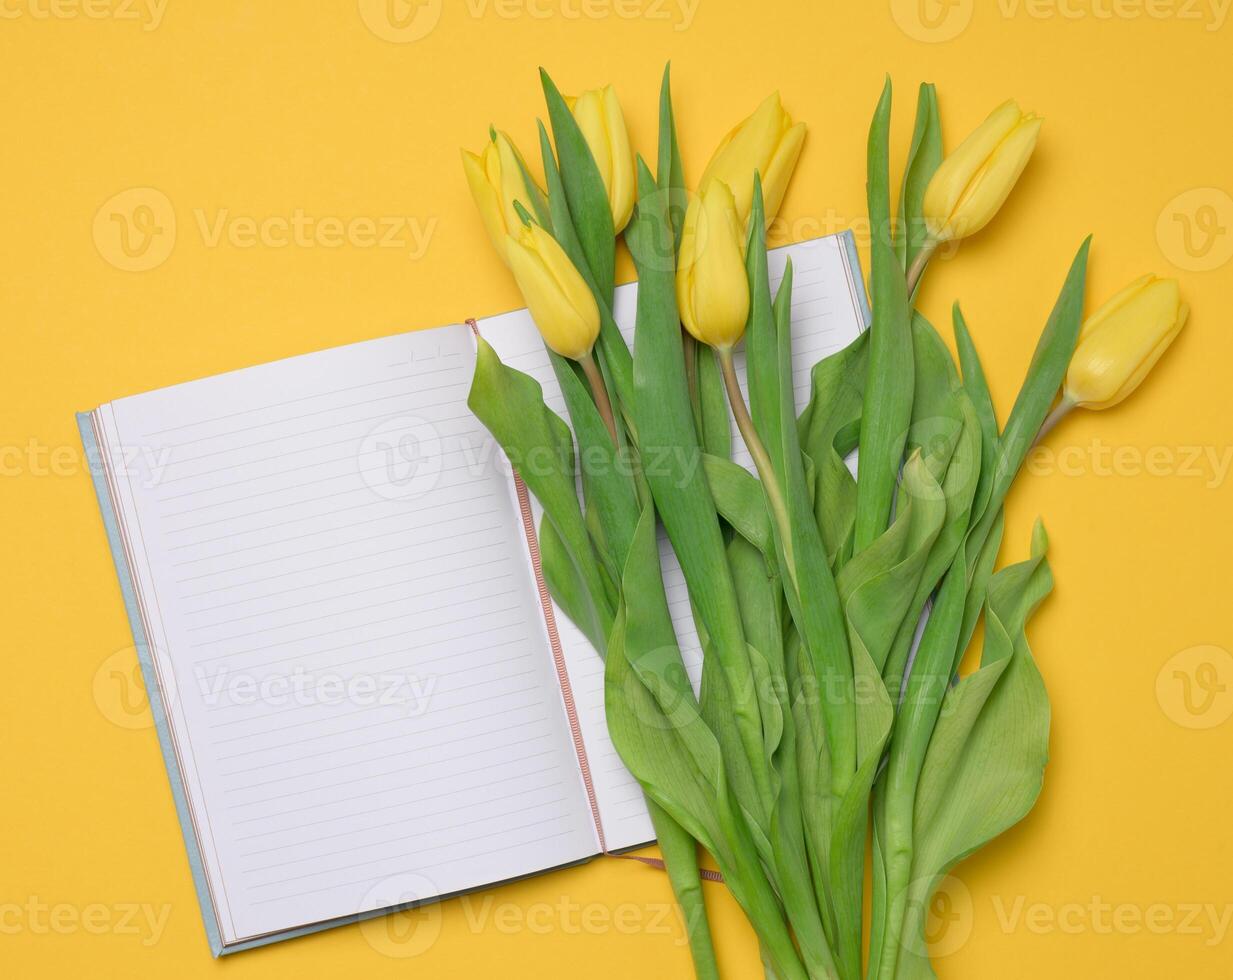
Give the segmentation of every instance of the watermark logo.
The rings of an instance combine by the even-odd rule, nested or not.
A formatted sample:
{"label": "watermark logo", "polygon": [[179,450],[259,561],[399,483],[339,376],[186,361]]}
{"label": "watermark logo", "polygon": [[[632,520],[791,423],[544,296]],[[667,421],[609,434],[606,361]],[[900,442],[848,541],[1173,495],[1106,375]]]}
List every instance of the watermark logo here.
{"label": "watermark logo", "polygon": [[[963,881],[953,875],[947,875],[930,888],[931,881],[914,882],[909,891],[910,913],[908,917],[909,923],[919,923],[921,928],[907,928],[902,938],[903,947],[915,955],[923,957],[942,958],[956,953],[966,945],[973,932],[975,915],[974,901],[970,891]],[[922,901],[917,885],[925,885],[924,892],[930,897]]]}
{"label": "watermark logo", "polygon": [[143,730],[153,727],[154,723],[147,690],[135,646],[129,646],[111,653],[97,668],[92,680],[92,694],[96,705],[103,716],[118,727],[128,730]]}
{"label": "watermark logo", "polygon": [[411,959],[427,953],[436,943],[442,933],[442,908],[434,899],[440,893],[438,887],[426,877],[416,874],[400,874],[380,881],[368,890],[361,906],[361,911],[396,907],[426,901],[430,903],[364,920],[359,925],[361,935],[374,950],[392,959]]}
{"label": "watermark logo", "polygon": [[1212,187],[1201,187],[1186,191],[1172,199],[1161,211],[1156,228],[1157,241],[1166,259],[1179,268],[1191,271],[1211,271],[1227,263],[1233,256],[1233,198],[1224,190]]}
{"label": "watermark logo", "polygon": [[896,23],[905,34],[915,40],[927,43],[939,43],[954,39],[969,26],[973,15],[973,0],[891,0],[891,14]]}
{"label": "watermark logo", "polygon": [[117,193],[100,207],[93,221],[93,240],[100,255],[113,266],[124,271],[138,272],[151,270],[161,265],[170,257],[176,242],[176,214],[170,199],[159,190],[149,187],[136,187]]}
{"label": "watermark logo", "polygon": [[415,42],[428,36],[438,25],[442,14],[443,0],[359,0],[359,14],[364,23],[373,34],[382,40],[398,44]]}
{"label": "watermark logo", "polygon": [[1168,718],[1182,727],[1195,730],[1206,730],[1220,725],[1233,716],[1233,656],[1225,649],[1212,645],[1199,645],[1179,652],[1168,660],[1157,675],[1156,684],[1157,701]]}
{"label": "watermark logo", "polygon": [[413,417],[396,417],[382,422],[368,433],[362,441],[357,454],[357,468],[364,482],[376,495],[388,500],[407,500],[419,497],[435,488],[441,475],[443,454],[441,439],[434,424],[422,419]]}

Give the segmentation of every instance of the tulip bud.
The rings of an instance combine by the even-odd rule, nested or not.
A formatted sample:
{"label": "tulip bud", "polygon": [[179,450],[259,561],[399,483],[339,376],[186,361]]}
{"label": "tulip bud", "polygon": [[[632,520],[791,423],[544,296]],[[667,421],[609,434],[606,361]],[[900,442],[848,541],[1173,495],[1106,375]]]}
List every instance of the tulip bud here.
{"label": "tulip bud", "polygon": [[745,227],[752,208],[755,171],[761,175],[767,226],[773,221],[781,205],[804,142],[806,127],[804,123],[793,124],[791,117],[783,110],[778,92],[767,97],[753,114],[731,131],[716,150],[701,179],[698,192],[704,193],[712,181],[719,181],[728,185],[735,199],[741,227]]}
{"label": "tulip bud", "polygon": [[536,224],[520,225],[516,235],[507,236],[506,243],[510,267],[535,322],[549,347],[562,356],[577,360],[589,354],[599,333],[600,321],[598,306],[590,289],[572,261],[552,235]]}
{"label": "tulip bud", "polygon": [[1178,281],[1148,275],[1134,282],[1110,299],[1084,323],[1066,378],[1063,398],[1065,402],[1093,410],[1105,409],[1116,405],[1134,391],[1181,330],[1187,318],[1189,308],[1181,302]]}
{"label": "tulip bud", "polygon": [[619,234],[629,222],[635,202],[636,182],[633,153],[620,104],[612,86],[608,85],[601,89],[590,90],[575,98],[567,98],[567,102],[595,160],[607,192],[615,230]]}
{"label": "tulip bud", "polygon": [[745,236],[733,192],[725,182],[713,180],[701,195],[690,202],[684,222],[676,280],[676,292],[681,319],[687,330],[699,341],[719,349],[730,349],[741,337],[745,329],[750,303],[747,276],[743,254]]}
{"label": "tulip bud", "polygon": [[525,178],[526,170],[522,156],[507,135],[501,131],[495,131],[492,138],[479,156],[463,149],[462,156],[464,171],[474,199],[488,234],[501,259],[509,264],[506,245],[507,235],[517,232],[523,225],[514,205],[517,201],[530,211],[537,196],[542,197],[543,192]]}
{"label": "tulip bud", "polygon": [[967,237],[982,229],[994,216],[1007,198],[1025,167],[1034,149],[1042,121],[1040,117],[1022,112],[1016,102],[1010,100],[999,107],[940,164],[926,189],[922,209],[928,230],[935,243]]}

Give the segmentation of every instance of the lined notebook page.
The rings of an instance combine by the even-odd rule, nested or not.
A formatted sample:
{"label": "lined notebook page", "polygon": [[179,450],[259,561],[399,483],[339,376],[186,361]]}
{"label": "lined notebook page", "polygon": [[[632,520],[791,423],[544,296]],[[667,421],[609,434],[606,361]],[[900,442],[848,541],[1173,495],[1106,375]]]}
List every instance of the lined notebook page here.
{"label": "lined notebook page", "polygon": [[232,941],[533,873],[594,855],[597,841],[571,742],[508,476],[489,461],[500,454],[465,404],[475,357],[469,330],[459,326],[350,345],[117,401],[97,413],[114,468],[112,481],[174,737],[224,941]]}
{"label": "lined notebook page", "polygon": [[[798,412],[807,404],[810,393],[810,370],[817,361],[849,344],[868,325],[862,280],[848,250],[848,232],[772,250],[769,258],[771,289],[777,291],[789,256],[794,264],[793,325],[794,385]],[[649,841],[654,835],[639,785],[624,767],[608,733],[604,711],[604,663],[581,632],[558,607],[555,613],[574,694],[607,843],[614,850]],[[566,420],[569,414],[538,332],[527,311],[518,311],[480,321],[480,332],[508,364],[535,377],[543,386],[546,403]],[[684,577],[666,536],[661,534],[660,549],[668,598],[685,666],[697,690],[700,682],[702,653],[693,619]],[[618,287],[614,301],[614,317],[632,347],[636,306],[636,283]],[[753,472],[753,463],[733,425],[733,459]],[[738,351],[735,360],[743,389],[745,385],[744,351]],[[542,512],[536,507],[537,523]]]}

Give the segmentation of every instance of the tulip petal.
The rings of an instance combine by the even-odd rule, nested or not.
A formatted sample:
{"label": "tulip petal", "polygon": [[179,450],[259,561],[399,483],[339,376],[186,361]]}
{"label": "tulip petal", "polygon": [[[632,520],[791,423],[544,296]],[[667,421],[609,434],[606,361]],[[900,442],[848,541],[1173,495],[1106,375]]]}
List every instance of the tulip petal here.
{"label": "tulip petal", "polygon": [[1176,280],[1139,281],[1118,294],[1095,315],[1098,329],[1089,329],[1077,346],[1066,380],[1066,396],[1072,402],[1091,409],[1111,408],[1133,392],[1179,332],[1185,320],[1185,308],[1181,305],[1179,288]]}
{"label": "tulip petal", "polygon": [[977,171],[959,199],[952,217],[952,226],[956,237],[965,237],[976,233],[989,223],[1005,201],[1028,163],[1036,144],[1042,120],[1036,116],[1025,119],[1000,143],[984,166]]}
{"label": "tulip petal", "polygon": [[475,154],[462,150],[462,159],[465,176],[486,230],[499,256],[508,264],[506,241],[507,231],[499,195],[488,178],[483,159]]}
{"label": "tulip petal", "polygon": [[784,199],[793,173],[802,151],[807,129],[805,123],[798,123],[789,129],[779,144],[762,177],[763,181],[766,222],[769,227],[776,217]]}
{"label": "tulip petal", "polygon": [[941,163],[930,182],[925,195],[923,210],[936,237],[955,237],[945,232],[969,183],[1005,138],[1010,134],[1024,117],[1015,100],[1008,100],[996,109]]}

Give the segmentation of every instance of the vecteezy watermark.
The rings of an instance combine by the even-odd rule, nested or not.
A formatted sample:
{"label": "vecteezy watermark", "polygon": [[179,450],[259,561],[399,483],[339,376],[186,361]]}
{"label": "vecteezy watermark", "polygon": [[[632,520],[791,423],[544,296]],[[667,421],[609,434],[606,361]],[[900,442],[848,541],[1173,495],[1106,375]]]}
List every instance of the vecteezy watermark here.
{"label": "vecteezy watermark", "polygon": [[169,0],[0,0],[0,19],[10,20],[53,21],[75,21],[79,20],[129,22],[138,23],[144,33],[156,30],[161,25]]}
{"label": "vecteezy watermark", "polygon": [[[131,645],[115,651],[103,660],[95,670],[91,684],[93,700],[103,717],[116,726],[131,731],[145,730],[154,726],[154,718],[148,690],[136,647]],[[174,675],[167,674],[159,683],[164,706],[174,700]]]}
{"label": "vecteezy watermark", "polygon": [[[316,214],[301,208],[269,214],[239,214],[226,207],[213,209],[193,208],[191,225],[204,248],[261,249],[325,249],[404,250],[413,261],[424,257],[437,230],[438,218],[401,215],[342,215]],[[135,187],[121,192],[108,199],[94,215],[93,240],[100,255],[113,266],[124,271],[140,272],[154,269],[166,262],[177,245],[178,229],[176,209],[166,194],[152,187]]]}
{"label": "vecteezy watermark", "polygon": [[416,498],[436,489],[444,466],[442,440],[435,424],[421,418],[408,416],[388,419],[375,426],[361,441],[356,458],[358,472],[366,485],[378,496],[388,500],[407,500]]}
{"label": "vecteezy watermark", "polygon": [[357,673],[346,675],[328,672],[313,672],[298,666],[286,673],[275,672],[258,676],[242,672],[231,672],[226,666],[212,673],[198,665],[195,676],[202,703],[210,708],[243,707],[257,705],[277,707],[353,706],[358,707],[397,707],[406,717],[418,717],[425,714],[437,685],[437,677],[394,673]]}
{"label": "vecteezy watermark", "polygon": [[[1220,30],[1226,22],[1232,0],[997,0],[996,4],[981,6],[981,16],[996,13],[1002,20],[1027,19],[1041,21],[1071,22],[1084,20],[1113,21],[1153,20],[1196,24],[1209,32]],[[966,30],[974,16],[975,0],[890,0],[891,15],[898,27],[909,37],[927,43],[939,43],[954,39]]]}
{"label": "vecteezy watermark", "polygon": [[1197,481],[1206,489],[1217,489],[1223,485],[1233,467],[1233,446],[1195,445],[1156,445],[1146,447],[1108,444],[1097,437],[1085,445],[1069,445],[1056,448],[1047,444],[1038,445],[1029,452],[1026,464],[1028,471],[1034,476],[1097,477],[1133,477],[1170,478]]}
{"label": "vecteezy watermark", "polygon": [[[493,894],[464,895],[456,902],[462,918],[450,915],[449,925],[470,935],[493,934],[504,936],[588,935],[655,936],[669,938],[675,946],[683,946],[689,942],[672,903],[579,901],[563,894],[555,900],[524,903],[502,900]],[[441,905],[434,900],[440,891],[434,883],[420,874],[394,875],[369,889],[363,906],[364,911],[382,908],[412,907],[360,922],[360,933],[368,944],[382,954],[395,959],[408,959],[427,954],[443,936],[447,922]]]}
{"label": "vecteezy watermark", "polygon": [[992,902],[999,927],[1005,935],[1022,931],[1038,936],[1056,934],[1068,935],[1127,936],[1147,934],[1160,936],[1174,935],[1201,939],[1210,948],[1223,942],[1233,924],[1233,904],[1197,903],[1153,903],[1113,902],[1096,895],[1084,900],[1060,903],[1033,901],[1022,895],[1009,900],[996,895]]}
{"label": "vecteezy watermark", "polygon": [[912,39],[928,43],[938,43],[951,40],[963,32],[971,22],[973,11],[973,0],[891,0],[890,8],[893,19],[900,29]]}
{"label": "vecteezy watermark", "polygon": [[159,190],[149,187],[138,187],[122,191],[107,200],[96,212],[93,224],[93,240],[100,255],[118,269],[135,272],[146,271],[162,265],[170,256],[175,246],[177,232],[175,211],[169,198]]}
{"label": "vecteezy watermark", "polygon": [[1210,271],[1225,265],[1233,256],[1233,198],[1225,190],[1214,187],[1201,187],[1188,190],[1176,196],[1164,206],[1157,220],[1156,233],[1158,244],[1166,259],[1179,268],[1189,271]]}
{"label": "vecteezy watermark", "polygon": [[[511,21],[523,19],[541,20],[589,21],[634,20],[667,24],[676,32],[688,30],[693,24],[701,0],[465,0],[460,6],[463,13],[473,21]],[[411,43],[428,37],[442,21],[444,0],[357,0],[360,19],[375,37],[393,43]]]}
{"label": "vecteezy watermark", "polygon": [[[101,455],[97,452],[86,452],[78,445],[48,443],[36,437],[30,437],[23,443],[0,445],[0,477],[76,477],[84,472],[94,475],[103,472]],[[119,478],[127,479],[148,488],[158,485],[171,461],[172,450],[168,447],[136,446],[121,446],[112,448],[109,461],[110,470]]]}
{"label": "vecteezy watermark", "polygon": [[152,947],[161,941],[173,907],[167,903],[93,903],[49,902],[32,895],[19,902],[0,901],[0,935],[62,936],[80,934],[96,936],[109,935],[136,938],[143,947]]}
{"label": "vecteezy watermark", "polygon": [[239,249],[268,248],[337,249],[349,246],[360,249],[406,249],[410,258],[419,259],[425,254],[437,227],[437,217],[422,218],[401,215],[340,217],[312,215],[297,207],[289,213],[259,216],[234,214],[226,207],[211,212],[198,208],[192,212],[203,244],[210,249],[224,245]]}
{"label": "vecteezy watermark", "polygon": [[1160,669],[1155,684],[1157,701],[1168,718],[1182,727],[1195,730],[1205,730],[1219,726],[1233,716],[1233,655],[1223,648],[1212,645],[1198,645],[1181,651],[1170,658]]}
{"label": "vecteezy watermark", "polygon": [[423,875],[415,873],[402,873],[378,881],[367,890],[358,910],[361,915],[378,910],[403,908],[403,910],[362,920],[358,928],[365,941],[377,952],[392,959],[410,959],[427,953],[440,938],[443,919],[441,905],[434,899],[441,894],[438,885]]}

